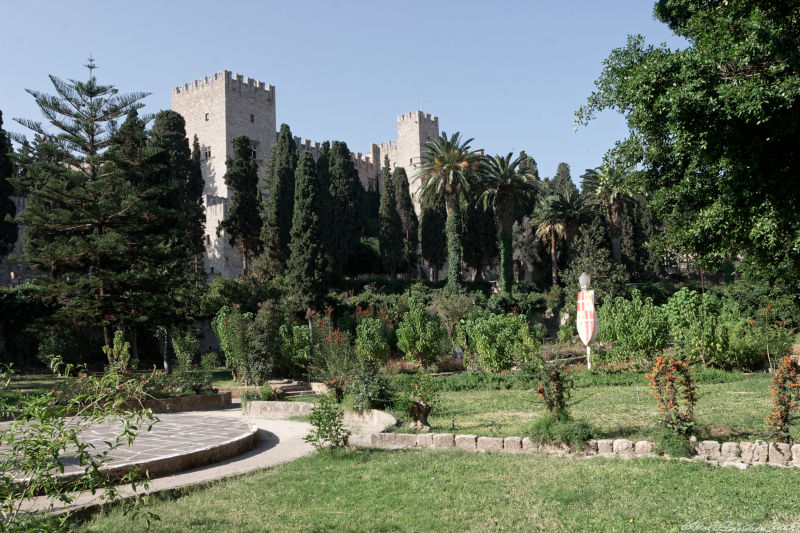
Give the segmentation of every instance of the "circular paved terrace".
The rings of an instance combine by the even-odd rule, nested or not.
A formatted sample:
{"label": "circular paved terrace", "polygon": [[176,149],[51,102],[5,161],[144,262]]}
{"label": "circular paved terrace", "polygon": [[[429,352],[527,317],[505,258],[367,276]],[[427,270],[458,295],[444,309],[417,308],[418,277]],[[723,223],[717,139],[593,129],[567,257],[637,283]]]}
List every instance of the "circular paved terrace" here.
{"label": "circular paved terrace", "polygon": [[[117,448],[108,453],[108,460],[101,469],[111,476],[124,474],[132,465],[152,476],[167,474],[220,461],[244,453],[258,443],[258,427],[246,420],[195,413],[164,413],[156,415],[158,420],[148,432],[144,423],[131,446],[124,442]],[[81,434],[82,440],[100,452],[108,448],[105,442],[112,442],[123,430],[122,422],[93,424]],[[61,458],[65,466],[64,475],[69,476],[82,471],[75,458],[67,455]]]}

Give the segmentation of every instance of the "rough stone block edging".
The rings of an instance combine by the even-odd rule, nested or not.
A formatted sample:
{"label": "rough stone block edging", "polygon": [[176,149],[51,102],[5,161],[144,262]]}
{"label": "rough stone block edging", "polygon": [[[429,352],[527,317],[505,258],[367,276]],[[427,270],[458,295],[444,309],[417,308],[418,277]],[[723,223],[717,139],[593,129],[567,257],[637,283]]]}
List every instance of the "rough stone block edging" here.
{"label": "rough stone block edging", "polygon": [[[535,443],[528,438],[512,437],[490,437],[465,434],[440,433],[436,434],[413,434],[380,432],[371,435],[370,446],[374,448],[394,449],[415,448],[444,449],[456,448],[471,451],[496,451],[538,453],[561,455],[612,457],[630,458],[639,457],[655,457],[653,450],[653,443],[649,441],[634,442],[627,439],[604,439],[588,441],[581,452],[571,453],[566,445],[554,446]],[[732,466],[742,469],[752,465],[766,464],[782,467],[800,467],[800,444],[792,445],[757,440],[753,442],[732,442],[704,441],[697,443],[691,443],[692,457],[682,460],[702,461],[721,466]]]}
{"label": "rough stone block edging", "polygon": [[[262,415],[272,417],[308,416],[315,404],[310,402],[266,401],[252,401],[247,403],[242,407],[243,414],[253,416]],[[383,411],[373,409],[365,412],[344,412],[344,423],[367,424],[378,426],[384,429],[396,425],[397,421],[395,417]]]}
{"label": "rough stone block edging", "polygon": [[232,397],[230,392],[222,392],[214,394],[204,394],[165,398],[156,398],[145,400],[141,404],[132,402],[123,404],[123,408],[137,408],[142,407],[146,409],[151,409],[153,413],[161,413],[191,410],[214,410],[223,409],[231,407],[232,401]]}

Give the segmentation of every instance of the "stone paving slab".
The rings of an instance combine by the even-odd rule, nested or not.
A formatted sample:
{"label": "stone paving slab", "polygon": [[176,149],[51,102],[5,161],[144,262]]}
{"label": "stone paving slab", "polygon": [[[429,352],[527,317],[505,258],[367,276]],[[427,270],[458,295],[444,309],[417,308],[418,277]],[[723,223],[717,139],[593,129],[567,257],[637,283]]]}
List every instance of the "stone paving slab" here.
{"label": "stone paving slab", "polygon": [[[183,413],[164,413],[156,415],[158,420],[149,431],[143,423],[131,446],[124,442],[117,448],[108,452],[107,459],[101,470],[112,476],[121,476],[132,466],[152,476],[163,475],[219,461],[246,452],[258,443],[258,427],[246,420],[202,414],[195,412],[189,414]],[[97,457],[108,448],[105,442],[111,442],[124,431],[122,422],[93,424],[81,434],[82,441],[95,448]],[[71,477],[84,471],[85,467],[80,466],[76,457],[69,455],[69,450],[61,458],[64,467],[64,477]]]}

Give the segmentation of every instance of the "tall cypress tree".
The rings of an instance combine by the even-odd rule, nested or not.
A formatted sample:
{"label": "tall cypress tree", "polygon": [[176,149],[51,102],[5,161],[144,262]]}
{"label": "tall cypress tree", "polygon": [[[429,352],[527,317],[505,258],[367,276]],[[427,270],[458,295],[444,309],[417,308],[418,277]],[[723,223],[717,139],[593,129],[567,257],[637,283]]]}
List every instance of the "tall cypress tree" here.
{"label": "tall cypress tree", "polygon": [[163,166],[159,178],[162,184],[171,183],[175,193],[162,198],[161,205],[167,208],[171,215],[161,221],[165,227],[176,225],[182,229],[183,234],[181,240],[185,249],[186,260],[191,263],[194,271],[199,274],[199,263],[198,258],[204,249],[203,239],[205,218],[202,197],[204,184],[199,157],[199,142],[195,147],[195,154],[191,152],[186,134],[184,117],[176,112],[169,110],[157,113],[150,135],[150,145],[160,150],[158,160]]}
{"label": "tall cypress tree", "polygon": [[334,141],[331,146],[329,158],[329,182],[330,220],[335,226],[328,234],[327,250],[333,262],[333,271],[337,279],[343,275],[349,259],[359,244],[363,225],[361,219],[361,211],[360,204],[362,187],[349,150],[345,142]]}
{"label": "tall cypress tree", "polygon": [[226,163],[227,170],[224,177],[225,183],[232,192],[227,211],[223,219],[219,224],[217,230],[218,235],[224,230],[227,234],[229,243],[233,246],[238,246],[239,254],[243,263],[243,273],[245,277],[249,272],[250,261],[261,250],[259,206],[260,196],[258,185],[257,165],[252,154],[249,137],[245,136],[240,136],[233,139],[233,158],[227,158]]}
{"label": "tall cypress tree", "polygon": [[475,202],[468,202],[464,210],[463,227],[463,256],[465,264],[474,270],[472,279],[480,279],[483,275],[486,268],[494,263],[498,258],[499,251],[498,247],[496,218],[493,209],[489,208],[484,210],[482,205],[473,205]]}
{"label": "tall cypress tree", "polygon": [[443,266],[447,259],[447,242],[444,227],[447,216],[444,199],[440,194],[427,198],[423,198],[421,206],[420,237],[422,258],[427,261],[431,269],[431,281],[438,281],[438,272]]}
{"label": "tall cypress tree", "polygon": [[402,221],[398,212],[394,181],[391,174],[388,156],[384,160],[382,187],[379,210],[379,247],[382,266],[393,276],[404,264],[404,238]]}
{"label": "tall cypress tree", "polygon": [[396,191],[397,210],[402,221],[402,225],[405,248],[405,269],[411,276],[416,269],[417,263],[417,250],[419,242],[419,223],[410,194],[409,182],[405,169],[401,167],[397,167],[394,172],[393,178],[395,183]]}
{"label": "tall cypress tree", "polygon": [[12,148],[10,142],[6,133],[3,129],[2,113],[0,110],[0,259],[7,255],[13,248],[17,238],[17,224],[10,220],[16,215],[16,209],[11,197],[13,193],[13,189],[8,179],[13,177],[14,168],[12,164],[11,156]]}
{"label": "tall cypress tree", "polygon": [[26,208],[18,217],[27,230],[25,257],[31,267],[50,275],[39,280],[43,295],[57,300],[61,305],[54,318],[66,319],[75,324],[102,327],[106,346],[110,346],[112,329],[127,312],[124,299],[126,288],[117,282],[117,274],[131,265],[120,264],[131,259],[123,253],[132,245],[123,233],[133,223],[141,223],[135,217],[141,195],[131,180],[117,172],[102,171],[106,160],[104,150],[112,144],[116,120],[141,107],[146,93],[121,94],[113,86],[99,84],[94,75],[95,63],[90,59],[87,65],[90,77],[85,82],[67,81],[49,76],[59,96],[28,90],[51,126],[46,130],[39,122],[21,119],[17,121],[36,133],[29,160],[19,178],[12,179],[12,183],[27,199]]}
{"label": "tall cypress tree", "polygon": [[187,200],[195,205],[195,218],[187,217],[188,226],[187,231],[187,247],[192,255],[191,258],[195,274],[200,275],[203,271],[202,258],[205,248],[204,242],[206,217],[205,212],[204,193],[205,181],[203,177],[201,162],[201,148],[196,134],[193,139],[190,172],[186,190]]}
{"label": "tall cypress tree", "polygon": [[328,265],[321,236],[321,231],[318,214],[322,207],[322,193],[313,156],[307,151],[300,156],[295,175],[295,188],[293,221],[291,230],[290,251],[287,278],[293,303],[300,309],[312,310],[321,307],[327,287]]}
{"label": "tall cypress tree", "polygon": [[288,124],[282,124],[278,136],[277,142],[271,150],[270,162],[266,178],[267,197],[265,203],[263,226],[261,230],[261,237],[264,247],[264,256],[259,263],[259,269],[273,276],[284,274],[289,256],[290,231],[292,226],[295,189],[295,174],[298,158],[298,151]]}

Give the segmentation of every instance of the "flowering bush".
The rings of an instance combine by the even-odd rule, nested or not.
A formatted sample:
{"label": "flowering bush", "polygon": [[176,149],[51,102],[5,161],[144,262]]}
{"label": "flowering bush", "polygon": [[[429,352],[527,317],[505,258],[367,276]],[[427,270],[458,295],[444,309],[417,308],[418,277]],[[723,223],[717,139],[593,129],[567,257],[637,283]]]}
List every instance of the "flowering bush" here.
{"label": "flowering bush", "polygon": [[771,437],[781,442],[791,443],[792,439],[790,432],[791,424],[799,418],[797,412],[800,405],[800,364],[789,356],[783,356],[772,378],[770,387],[772,398],[773,410],[766,419],[767,430]]}
{"label": "flowering bush", "polygon": [[663,425],[682,435],[688,436],[694,432],[695,426],[693,411],[697,398],[693,379],[688,366],[684,361],[658,356],[652,372],[646,376],[653,389],[652,395],[656,398]]}

